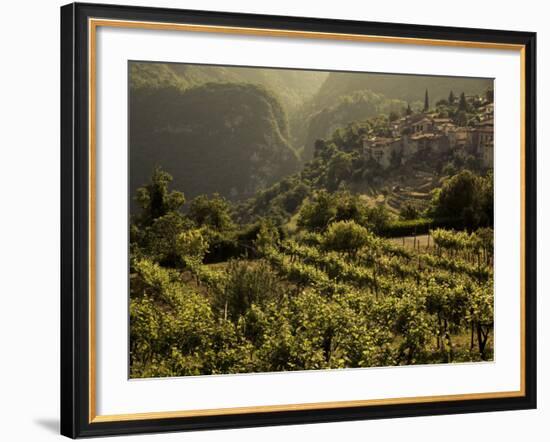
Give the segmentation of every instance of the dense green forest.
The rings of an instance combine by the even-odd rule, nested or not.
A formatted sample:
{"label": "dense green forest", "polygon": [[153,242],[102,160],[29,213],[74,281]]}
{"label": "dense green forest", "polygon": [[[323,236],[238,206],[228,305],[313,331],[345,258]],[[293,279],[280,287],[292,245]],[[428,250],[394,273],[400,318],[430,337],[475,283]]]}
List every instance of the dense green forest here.
{"label": "dense green forest", "polygon": [[[394,157],[386,168],[364,153],[364,140],[389,136],[398,118],[408,115],[446,119],[447,124],[476,128],[483,112],[482,98],[467,101],[464,93],[450,93],[429,104],[427,90],[422,111],[398,97],[388,98],[379,91],[348,89],[321,108],[302,115],[305,136],[311,136],[311,153],[297,146],[289,116],[299,108],[306,109],[333,74],[316,73],[307,79],[311,88],[300,93],[299,71],[286,71],[283,76],[266,69],[269,75],[224,69],[211,72],[203,67],[143,64],[133,69],[130,103],[132,213],[130,223],[130,377],[154,377],[484,361],[493,359],[493,172],[479,157],[425,147],[404,160]],[[277,94],[277,82],[284,82],[283,97]]]}

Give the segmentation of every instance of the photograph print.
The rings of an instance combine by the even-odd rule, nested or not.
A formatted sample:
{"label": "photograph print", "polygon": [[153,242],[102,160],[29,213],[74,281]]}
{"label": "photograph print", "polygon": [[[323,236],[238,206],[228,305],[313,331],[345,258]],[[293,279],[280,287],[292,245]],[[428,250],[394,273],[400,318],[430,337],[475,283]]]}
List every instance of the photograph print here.
{"label": "photograph print", "polygon": [[129,377],[146,378],[441,364],[492,362],[494,337],[493,210],[493,79],[382,73],[325,71],[132,61],[128,63],[129,99]]}

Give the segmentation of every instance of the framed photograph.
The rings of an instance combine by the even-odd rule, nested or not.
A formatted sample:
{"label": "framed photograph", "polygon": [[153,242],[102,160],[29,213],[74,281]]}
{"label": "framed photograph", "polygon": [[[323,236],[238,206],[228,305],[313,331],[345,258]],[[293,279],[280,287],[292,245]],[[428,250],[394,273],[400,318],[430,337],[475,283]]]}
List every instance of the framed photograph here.
{"label": "framed photograph", "polygon": [[87,4],[70,4],[61,9],[61,433],[69,437],[228,428],[536,408],[536,252],[535,33]]}

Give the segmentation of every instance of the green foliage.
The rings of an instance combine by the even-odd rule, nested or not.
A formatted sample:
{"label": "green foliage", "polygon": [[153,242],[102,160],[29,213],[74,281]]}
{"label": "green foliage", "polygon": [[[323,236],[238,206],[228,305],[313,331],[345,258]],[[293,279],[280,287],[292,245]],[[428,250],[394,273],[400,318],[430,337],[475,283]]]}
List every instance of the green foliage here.
{"label": "green foliage", "polygon": [[296,153],[291,146],[287,115],[277,98],[263,86],[239,83],[208,82],[184,89],[172,86],[132,88],[130,92],[130,149],[132,153],[130,168],[130,187],[134,192],[151,174],[151,164],[159,164],[172,175],[178,186],[185,189],[189,197],[221,191],[225,197],[235,199],[253,195],[255,191],[295,171],[299,165]]}
{"label": "green foliage", "polygon": [[130,63],[130,86],[132,90],[145,89],[149,89],[153,90],[162,87],[170,86],[179,89],[184,89],[190,85],[183,79],[166,64],[144,63],[134,62],[136,63]]}
{"label": "green foliage", "polygon": [[365,225],[368,223],[369,209],[358,195],[347,192],[339,192],[334,195],[335,199],[334,203],[336,207],[336,213],[334,217],[334,221],[353,221],[358,224]]}
{"label": "green foliage", "polygon": [[181,258],[184,263],[191,261],[195,263],[201,263],[208,250],[209,245],[207,240],[200,229],[191,229],[181,232],[178,236],[176,242],[176,246]]}
{"label": "green foliage", "polygon": [[169,212],[179,210],[185,202],[183,193],[176,191],[168,191],[168,186],[172,180],[172,176],[159,167],[155,167],[150,183],[138,189],[136,199],[140,206],[141,212],[137,219],[140,224],[145,225],[149,225],[155,220],[165,215]]}
{"label": "green foliage", "polygon": [[443,167],[442,172],[443,174],[448,176],[451,175],[455,175],[457,171],[455,166],[453,163],[449,162]]}
{"label": "green foliage", "polygon": [[191,375],[199,374],[204,360],[204,353],[208,351],[208,347],[214,324],[211,310],[206,299],[189,291],[175,280],[174,275],[158,266],[147,261],[136,262],[132,283],[132,296],[130,302],[130,341],[131,375],[149,377],[156,376]]}
{"label": "green foliage", "polygon": [[464,170],[458,174],[451,177],[444,182],[440,190],[434,194],[432,205],[434,214],[439,217],[451,217],[460,218],[467,227],[474,228],[478,226],[491,226],[493,221],[493,181],[492,174],[488,174],[487,177],[480,177],[467,170]]}
{"label": "green foliage", "polygon": [[353,165],[354,155],[350,153],[339,152],[332,157],[327,166],[327,189],[332,191],[338,189],[338,187],[341,182],[350,178],[353,170]]}
{"label": "green foliage", "polygon": [[[372,234],[353,221],[339,221],[331,224],[320,239],[305,235],[299,240],[275,240],[268,222],[260,226],[259,237],[266,235],[265,260],[233,260],[221,267],[212,268],[197,263],[189,269],[198,278],[200,291],[207,290],[207,296],[202,295],[185,282],[179,271],[167,269],[146,259],[133,260],[131,282],[131,373],[136,377],[376,366],[491,359],[491,336],[493,316],[492,267],[474,257],[485,249],[491,257],[492,232],[485,228],[471,234],[438,230],[432,233],[435,243],[446,255],[419,254],[415,256]],[[184,235],[188,256],[205,248],[198,230],[191,229]],[[472,346],[459,347],[455,337],[470,334]]]}
{"label": "green foliage", "polygon": [[346,253],[352,255],[356,255],[357,251],[368,243],[370,236],[369,230],[357,224],[353,221],[340,221],[331,224],[325,233],[323,242],[325,249]]}
{"label": "green foliage", "polygon": [[320,107],[325,107],[336,101],[338,97],[351,95],[356,91],[370,90],[377,94],[381,94],[391,99],[398,99],[411,103],[420,102],[420,106],[422,106],[426,89],[429,89],[430,100],[434,103],[441,99],[447,98],[450,90],[464,91],[468,94],[474,94],[483,93],[491,84],[491,80],[482,79],[424,76],[398,76],[391,74],[334,72],[329,75],[314,99],[314,103]]}
{"label": "green foliage", "polygon": [[424,99],[424,106],[423,111],[426,112],[428,111],[430,107],[429,104],[429,100],[428,89],[426,89]]}
{"label": "green foliage", "polygon": [[407,204],[401,209],[400,214],[400,218],[404,220],[413,220],[418,218],[419,217],[419,213],[417,209],[412,205],[411,204]]}
{"label": "green foliage", "polygon": [[431,229],[439,227],[460,229],[463,228],[463,224],[462,220],[450,217],[430,218],[421,217],[421,218],[406,220],[400,219],[390,221],[379,234],[388,237],[396,237],[420,235],[429,233]]}
{"label": "green foliage", "polygon": [[178,238],[181,232],[190,227],[190,222],[184,216],[177,212],[170,212],[162,216],[155,219],[150,226],[146,226],[137,231],[138,241],[139,246],[143,254],[164,265],[175,266],[179,262],[180,254],[177,245]]}
{"label": "green foliage", "polygon": [[468,104],[466,100],[464,92],[463,91],[460,95],[458,107],[458,110],[464,112],[468,110]]}
{"label": "green foliage", "polygon": [[234,320],[245,313],[253,304],[260,307],[272,300],[276,300],[282,297],[283,289],[277,276],[273,269],[263,261],[255,262],[250,262],[234,260],[229,262],[226,271],[226,278],[224,290],[219,296],[217,302],[218,309],[223,311],[224,318],[230,317]]}
{"label": "green foliage", "polygon": [[268,255],[277,248],[280,238],[279,232],[275,225],[268,220],[262,220],[260,223],[260,227],[254,242],[254,246],[257,251],[262,255]]}
{"label": "green foliage", "polygon": [[[384,182],[392,172],[401,173],[401,157],[392,158],[392,170],[384,172],[363,157],[364,136],[388,136],[404,104],[363,90],[335,101],[309,119],[309,133],[332,131],[328,139],[315,138],[313,159],[305,164],[302,171],[276,181],[293,170],[286,115],[275,97],[261,87],[239,84],[207,83],[197,88],[192,69],[173,74],[163,69],[170,88],[149,82],[150,67],[141,66],[132,86],[140,108],[149,103],[147,112],[133,116],[132,125],[152,131],[138,142],[154,148],[164,163],[177,170],[175,182],[193,198],[187,205],[182,193],[170,190],[172,176],[160,168],[154,169],[150,183],[138,189],[130,230],[130,363],[131,377],[172,376],[329,368],[364,367],[483,360],[492,359],[493,300],[493,177],[471,161],[441,155],[437,167],[449,176],[434,193],[427,212],[405,204],[398,218],[389,198],[395,190]],[[475,116],[463,93],[458,101],[447,86],[444,97],[430,88],[430,96],[437,105],[436,113],[471,125]],[[409,250],[382,237],[423,234],[431,234],[431,246]],[[181,165],[169,155],[179,148],[190,149],[186,164]],[[132,161],[149,161],[149,151],[140,148]],[[369,120],[349,122],[348,117],[369,114]],[[212,189],[223,189],[224,195],[212,194]],[[386,184],[383,203],[379,190]],[[187,142],[191,139],[201,141],[192,147]],[[207,158],[208,168],[197,159]],[[382,108],[388,115],[375,116]],[[466,164],[472,171],[460,171]],[[178,115],[177,121],[165,116]]]}
{"label": "green foliage", "polygon": [[390,223],[391,219],[390,213],[387,208],[383,205],[377,205],[367,210],[367,225],[374,233],[380,234],[385,231]]}
{"label": "green foliage", "polygon": [[138,189],[136,199],[141,207],[141,212],[132,219],[134,223],[131,227],[131,247],[136,254],[141,254],[166,265],[175,266],[179,261],[179,253],[176,246],[177,237],[183,230],[189,227],[190,223],[180,212],[185,200],[183,193],[176,191],[169,191],[168,187],[172,180],[172,176],[158,167],[154,171],[150,183]]}
{"label": "green foliage", "polygon": [[390,122],[392,122],[398,120],[400,116],[398,112],[394,111],[391,111],[389,114],[388,118]]}
{"label": "green foliage", "polygon": [[230,213],[230,206],[226,199],[215,193],[210,199],[205,195],[200,195],[192,200],[187,215],[192,220],[199,226],[206,226],[222,232],[231,228],[233,224]]}
{"label": "green foliage", "polygon": [[456,100],[456,97],[453,91],[451,90],[449,94],[448,100],[447,100],[450,105],[454,104]]}
{"label": "green foliage", "polygon": [[390,222],[390,215],[387,209],[381,205],[376,205],[372,207],[368,207],[359,197],[348,192],[342,192],[332,193],[322,190],[314,195],[312,199],[303,204],[299,213],[297,222],[300,227],[307,229],[311,231],[320,232],[325,230],[329,224],[335,221],[353,221],[357,224],[365,226],[377,233],[384,231]]}
{"label": "green foliage", "polygon": [[428,314],[426,307],[426,298],[423,290],[410,287],[402,296],[394,300],[393,313],[395,316],[395,331],[403,336],[403,340],[399,346],[398,359],[400,363],[410,365],[425,360],[425,348],[428,341],[432,335],[432,321]]}
{"label": "green foliage", "polygon": [[337,212],[335,201],[335,197],[326,191],[320,191],[315,195],[313,200],[305,203],[300,210],[298,221],[298,226],[307,228],[308,230],[317,231],[321,231],[325,229],[331,221],[333,221]]}
{"label": "green foliage", "polygon": [[437,229],[430,232],[436,246],[448,250],[452,250],[454,251],[461,250],[467,247],[470,240],[470,236],[465,232],[456,232],[443,229]]}
{"label": "green foliage", "polygon": [[391,112],[396,112],[404,107],[404,102],[396,99],[392,100],[365,88],[364,90],[356,90],[349,94],[343,94],[337,97],[332,102],[324,104],[314,104],[315,107],[319,106],[319,110],[311,115],[308,122],[307,132],[304,145],[305,145],[304,158],[309,160],[313,156],[315,143],[316,140],[329,136],[336,128],[345,126],[355,121],[360,121],[381,114],[388,114]]}
{"label": "green foliage", "polygon": [[299,176],[295,175],[286,178],[266,189],[258,192],[255,197],[237,206],[236,215],[240,221],[248,221],[263,217],[280,220],[281,225],[289,216],[295,212],[310,193],[311,191],[310,185],[302,180]]}

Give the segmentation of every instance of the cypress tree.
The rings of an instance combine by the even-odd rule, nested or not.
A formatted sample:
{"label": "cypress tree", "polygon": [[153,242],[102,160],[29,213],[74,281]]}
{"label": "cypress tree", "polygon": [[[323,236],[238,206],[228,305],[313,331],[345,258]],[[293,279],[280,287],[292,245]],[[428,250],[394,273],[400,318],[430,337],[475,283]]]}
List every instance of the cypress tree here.
{"label": "cypress tree", "polygon": [[452,90],[451,89],[448,99],[449,104],[454,104],[454,103],[456,99],[456,98]]}
{"label": "cypress tree", "polygon": [[427,88],[425,92],[424,107],[424,112],[428,111],[429,109],[429,101],[428,90]]}
{"label": "cypress tree", "polygon": [[460,96],[459,104],[458,109],[461,111],[466,111],[467,107],[467,104],[464,92],[462,92]]}

